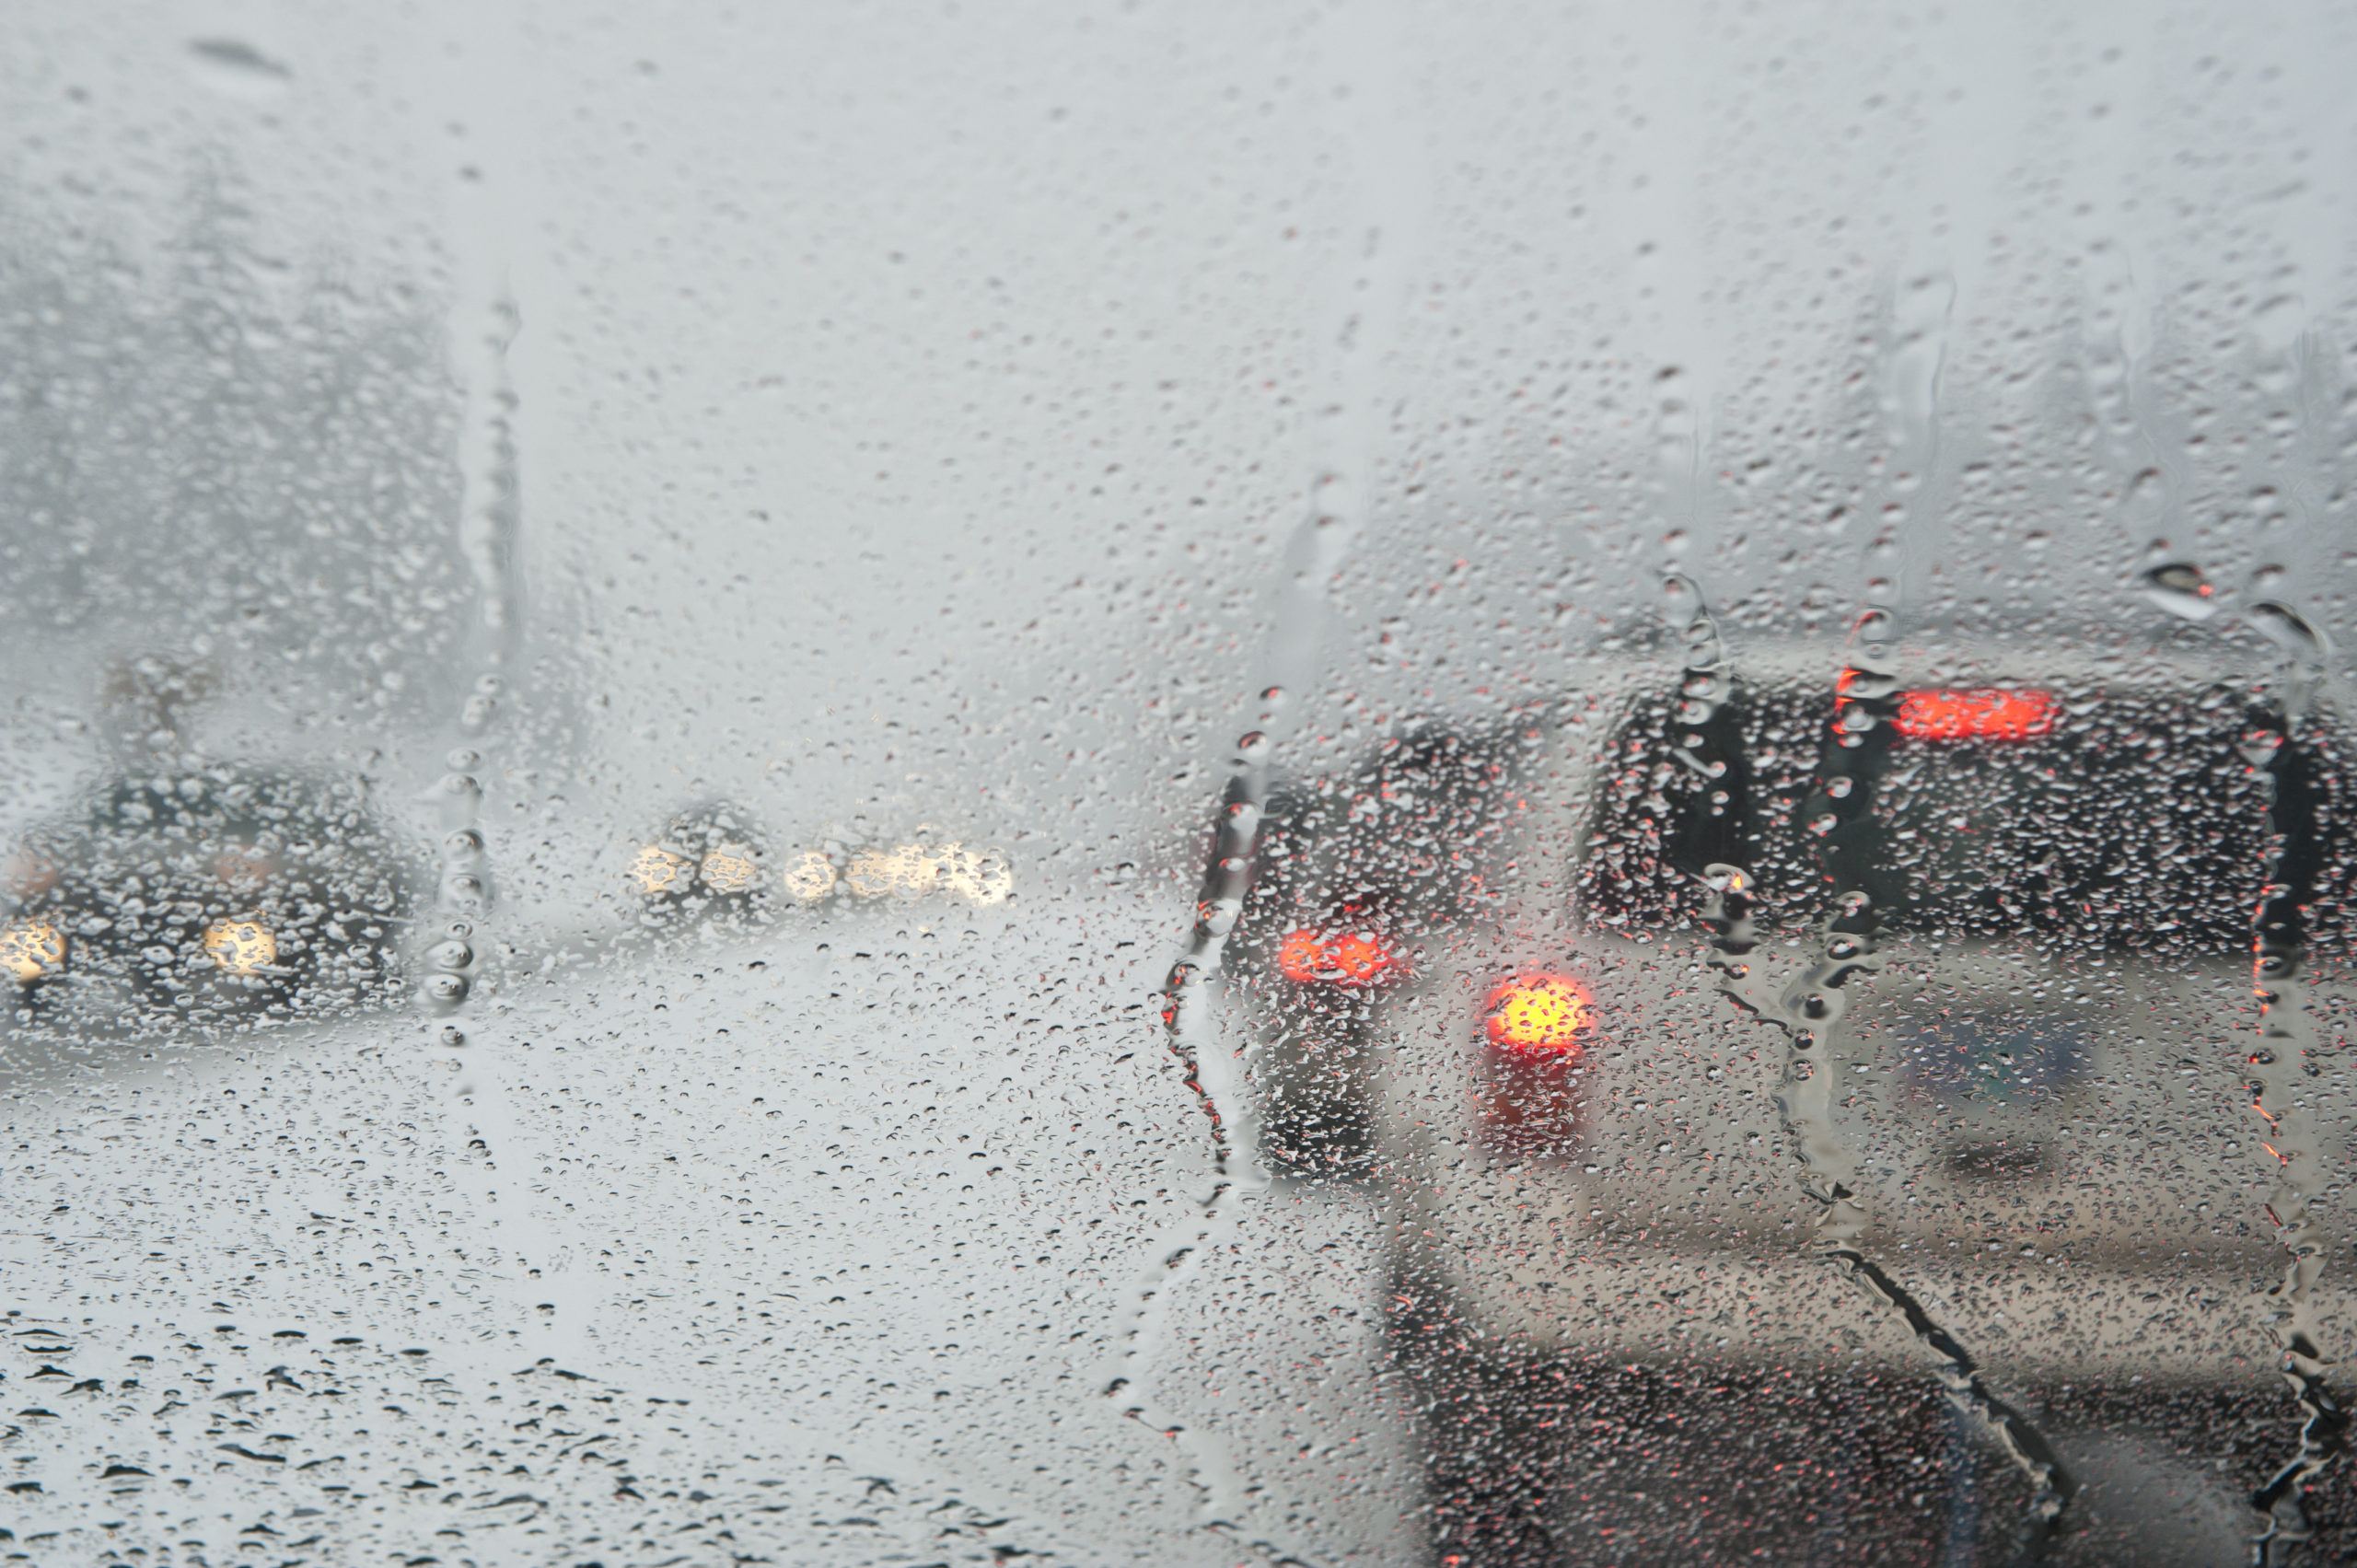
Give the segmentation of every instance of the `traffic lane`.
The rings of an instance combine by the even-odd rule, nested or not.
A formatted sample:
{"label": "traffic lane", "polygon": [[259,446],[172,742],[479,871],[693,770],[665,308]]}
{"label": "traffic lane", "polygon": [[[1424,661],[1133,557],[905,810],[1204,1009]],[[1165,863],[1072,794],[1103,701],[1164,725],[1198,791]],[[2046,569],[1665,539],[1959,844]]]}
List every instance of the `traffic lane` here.
{"label": "traffic lane", "polygon": [[[795,1530],[860,1474],[884,1478],[898,1499],[957,1497],[1016,1523],[976,1538],[1079,1561],[1225,1561],[1190,1459],[1103,1394],[1157,1247],[1188,1224],[1210,1181],[1202,1124],[1144,1002],[1172,913],[1155,901],[1106,899],[989,918],[903,905],[737,946],[583,960],[505,990],[459,1051],[426,1044],[412,1017],[326,1028],[296,1049],[212,1052],[129,1087],[94,1073],[56,1092],[12,1098],[7,1130],[32,1167],[7,1257],[26,1319],[70,1331],[73,1351],[49,1358],[90,1397],[45,1400],[35,1509],[64,1529],[132,1511],[153,1528],[199,1504],[244,1525],[314,1506],[308,1527],[351,1549],[425,1550],[438,1531],[577,1538],[714,1520],[795,1561]],[[531,1400],[596,1415],[600,1460],[528,1454]],[[119,1499],[80,1457],[125,1449],[136,1433],[153,1495]],[[506,1444],[533,1477],[531,1507],[491,1498],[481,1453]],[[385,1525],[362,1504],[422,1479],[437,1501]],[[1264,1402],[1218,1404],[1248,1462]],[[167,1376],[189,1411],[245,1388],[214,1421],[146,1401]],[[1285,1360],[1356,1365],[1308,1339]]]}

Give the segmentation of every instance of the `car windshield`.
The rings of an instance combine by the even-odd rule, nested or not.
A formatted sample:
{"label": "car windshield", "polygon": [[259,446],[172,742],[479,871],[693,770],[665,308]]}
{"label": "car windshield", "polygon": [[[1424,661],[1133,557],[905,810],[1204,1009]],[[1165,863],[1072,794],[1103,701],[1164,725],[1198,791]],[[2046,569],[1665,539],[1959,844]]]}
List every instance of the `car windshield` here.
{"label": "car windshield", "polygon": [[0,52],[0,1568],[661,1568],[991,1564],[1505,1568],[1598,1564],[2317,1564],[2357,1554],[2349,1446],[2357,635],[2357,29],[2322,0],[2147,6],[1031,3],[882,6],[24,3]]}

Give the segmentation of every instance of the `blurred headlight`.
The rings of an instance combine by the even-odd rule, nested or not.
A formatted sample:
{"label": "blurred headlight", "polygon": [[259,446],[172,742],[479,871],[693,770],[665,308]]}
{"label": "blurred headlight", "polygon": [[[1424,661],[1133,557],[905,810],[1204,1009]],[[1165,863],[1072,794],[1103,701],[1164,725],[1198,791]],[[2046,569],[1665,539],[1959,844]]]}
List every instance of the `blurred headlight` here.
{"label": "blurred headlight", "polygon": [[843,883],[854,896],[869,900],[893,894],[916,895],[943,890],[981,907],[1003,902],[1012,892],[1011,868],[1002,855],[957,844],[933,848],[919,843],[862,853],[853,857],[843,875]]}
{"label": "blurred headlight", "polygon": [[629,874],[642,893],[650,897],[682,890],[692,864],[687,857],[649,843],[639,850],[630,864]]}
{"label": "blurred headlight", "polygon": [[797,900],[807,903],[818,901],[833,890],[837,881],[836,872],[823,853],[813,851],[806,854],[785,870],[782,878],[786,890]]}
{"label": "blurred headlight", "polygon": [[935,856],[940,880],[948,890],[978,906],[994,905],[1005,900],[1012,893],[1012,869],[1004,856],[990,851],[978,851],[953,844],[941,849]]}
{"label": "blurred headlight", "polygon": [[19,985],[29,985],[63,968],[66,945],[63,932],[53,924],[40,920],[19,920],[0,930],[0,967],[11,974]]}
{"label": "blurred headlight", "polygon": [[262,972],[274,964],[279,951],[274,936],[267,927],[254,921],[218,921],[206,927],[202,944],[215,965],[225,973],[242,976]]}

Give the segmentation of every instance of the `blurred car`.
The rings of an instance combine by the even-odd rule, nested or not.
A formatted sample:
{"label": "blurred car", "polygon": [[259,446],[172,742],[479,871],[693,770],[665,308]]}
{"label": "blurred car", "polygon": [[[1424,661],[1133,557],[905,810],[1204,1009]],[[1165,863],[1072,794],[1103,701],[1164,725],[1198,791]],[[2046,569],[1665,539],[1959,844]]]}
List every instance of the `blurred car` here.
{"label": "blurred car", "polygon": [[981,908],[996,905],[1013,895],[1012,867],[1000,851],[933,842],[923,829],[916,841],[889,846],[833,843],[791,853],[774,863],[750,813],[731,802],[707,802],[679,812],[659,833],[640,843],[629,856],[625,877],[645,921],[658,927],[691,920],[767,920],[780,894],[795,905],[814,906],[832,901],[949,896]]}
{"label": "blurred car", "polygon": [[71,813],[19,831],[0,869],[0,967],[17,988],[18,1023],[66,1025],[101,1036],[168,1030],[183,1024],[277,1018],[381,1004],[399,991],[397,954],[411,924],[416,856],[379,818],[363,781],[308,768],[212,759],[184,749],[179,731],[182,709],[210,690],[203,673],[147,659],[114,672],[104,706],[116,732],[112,769],[81,792]]}
{"label": "blurred car", "polygon": [[[2293,1356],[2278,1356],[2246,1302],[2284,1274],[2288,1252],[2260,1216],[2258,1146],[2299,1077],[2251,1028],[2254,942],[2279,1004],[2347,942],[2353,834],[2346,716],[2189,656],[2105,657],[2026,639],[1960,643],[1906,677],[1878,660],[1797,643],[1726,652],[1707,616],[1623,691],[1581,693],[1474,726],[1426,726],[1384,742],[1352,773],[1271,786],[1226,961],[1247,1017],[1268,1163],[1364,1182],[1387,1220],[1393,1346],[1416,1379],[1442,1562],[1712,1562],[1789,1549],[1793,1518],[1828,1516],[1873,1561],[1978,1562],[2007,1530],[2056,1531],[2057,1561],[2155,1562],[2245,1554],[2254,1517],[2218,1455],[2268,1469],[2280,1552],[2311,1529],[2299,1502],[2340,1431],[2308,1336],[2351,1306],[2332,1279],[2267,1298]],[[1693,1444],[1692,1400],[1750,1404],[1755,1443]],[[2131,1388],[2169,1391],[2171,1428],[2129,1436],[2099,1406]],[[1778,1452],[1831,1420],[1856,1434],[1841,1454]],[[2107,1477],[2102,1497],[2069,1508],[2075,1473]],[[2011,1404],[1976,1367],[1970,1346],[2002,1365]],[[1946,1453],[1959,1482],[1926,1485],[1926,1459]],[[1916,1376],[1922,1401],[1868,1393]],[[1993,1453],[2030,1478],[1981,1477]],[[2267,1374],[2292,1360],[2294,1401]],[[2343,1128],[2314,1157],[2343,1162]]]}

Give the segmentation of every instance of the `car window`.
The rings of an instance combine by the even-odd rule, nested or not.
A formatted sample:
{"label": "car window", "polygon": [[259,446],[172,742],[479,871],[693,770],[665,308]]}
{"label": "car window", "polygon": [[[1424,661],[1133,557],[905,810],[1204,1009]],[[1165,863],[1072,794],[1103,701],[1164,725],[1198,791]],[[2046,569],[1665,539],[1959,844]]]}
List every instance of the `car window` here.
{"label": "car window", "polygon": [[0,48],[0,1559],[36,1564],[840,1564],[2319,1563],[2356,1550],[2347,1484],[2353,577],[2350,29],[2337,8],[1247,6],[178,7],[20,6]]}

